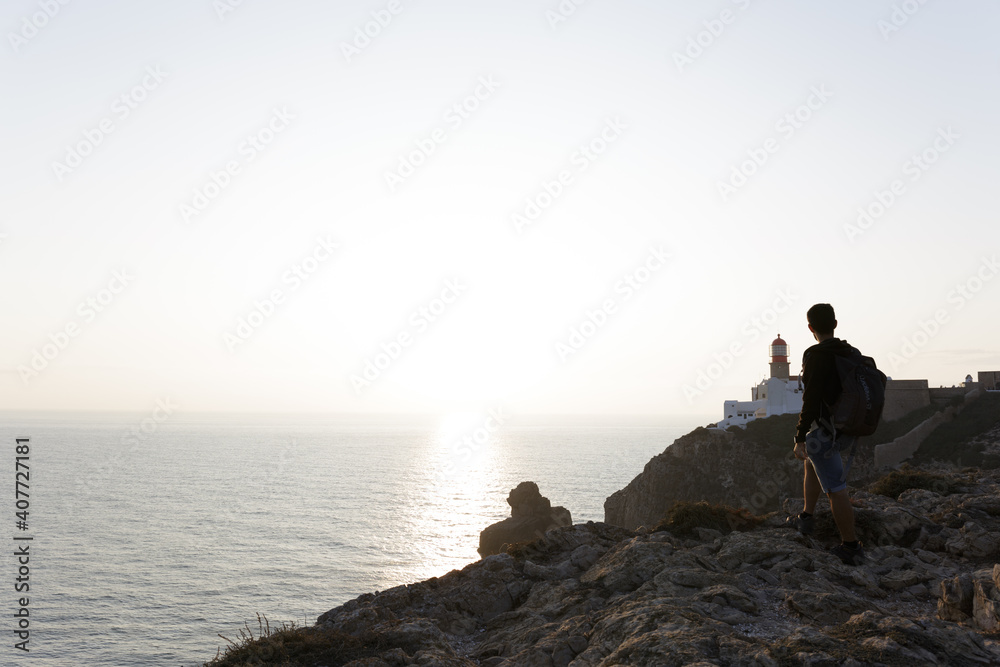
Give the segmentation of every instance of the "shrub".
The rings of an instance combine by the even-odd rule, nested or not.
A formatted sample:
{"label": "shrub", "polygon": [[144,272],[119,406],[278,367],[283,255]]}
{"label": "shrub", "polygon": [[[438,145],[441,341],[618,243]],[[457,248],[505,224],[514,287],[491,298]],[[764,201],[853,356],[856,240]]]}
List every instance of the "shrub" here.
{"label": "shrub", "polygon": [[957,490],[958,485],[953,478],[943,475],[923,471],[904,466],[902,469],[890,472],[871,485],[871,492],[897,499],[905,491],[912,489],[927,489],[943,495],[951,494]]}
{"label": "shrub", "polygon": [[681,501],[674,504],[666,513],[664,517],[654,528],[654,532],[666,530],[678,535],[693,535],[697,527],[713,529],[728,533],[734,530],[746,531],[751,530],[764,521],[763,517],[753,515],[748,510],[721,504],[710,504],[704,501],[696,503]]}

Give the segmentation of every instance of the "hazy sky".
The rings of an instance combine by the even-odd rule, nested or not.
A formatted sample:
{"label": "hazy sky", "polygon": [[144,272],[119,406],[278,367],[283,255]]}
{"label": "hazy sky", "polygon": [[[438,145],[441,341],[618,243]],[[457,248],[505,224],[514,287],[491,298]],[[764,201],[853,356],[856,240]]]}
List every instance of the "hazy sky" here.
{"label": "hazy sky", "polygon": [[979,370],[1000,370],[1000,227],[996,221],[1000,142],[1000,6],[987,0],[929,2],[881,0],[680,2],[383,0],[372,2],[181,0],[166,2],[10,0],[2,6],[0,201],[0,409],[147,409],[166,397],[186,410],[389,412],[478,410],[501,405],[510,412],[691,414],[720,419],[723,399],[744,399],[767,371],[767,345],[779,332],[790,344],[794,369],[810,343],[804,312],[815,302],[833,303],[841,336],[875,358],[890,376],[950,385]]}

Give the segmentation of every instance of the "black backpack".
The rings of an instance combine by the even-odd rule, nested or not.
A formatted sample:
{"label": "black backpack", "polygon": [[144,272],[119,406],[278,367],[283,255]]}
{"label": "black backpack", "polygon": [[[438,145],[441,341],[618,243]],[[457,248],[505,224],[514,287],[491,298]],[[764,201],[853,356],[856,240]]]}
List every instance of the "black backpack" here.
{"label": "black backpack", "polygon": [[847,351],[835,354],[835,364],[841,382],[842,392],[830,409],[834,432],[857,436],[871,435],[876,430],[883,411],[885,400],[886,375],[879,370],[871,357],[863,356],[859,350],[852,347]]}

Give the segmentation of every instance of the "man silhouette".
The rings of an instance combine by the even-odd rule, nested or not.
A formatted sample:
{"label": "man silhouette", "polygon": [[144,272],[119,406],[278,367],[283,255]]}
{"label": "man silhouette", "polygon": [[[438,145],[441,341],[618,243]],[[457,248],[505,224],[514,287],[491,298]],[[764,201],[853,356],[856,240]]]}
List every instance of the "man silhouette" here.
{"label": "man silhouette", "polygon": [[808,326],[817,342],[803,353],[803,404],[794,440],[794,455],[804,462],[804,507],[802,513],[789,519],[790,523],[806,536],[814,531],[814,510],[821,490],[826,493],[830,501],[832,513],[842,540],[841,544],[830,550],[846,564],[857,565],[864,559],[864,550],[855,533],[854,515],[846,483],[846,475],[840,452],[854,444],[855,436],[835,434],[830,426],[831,408],[841,393],[841,384],[836,366],[835,355],[848,353],[854,348],[833,335],[837,324],[833,307],[829,304],[816,304],[807,311]]}

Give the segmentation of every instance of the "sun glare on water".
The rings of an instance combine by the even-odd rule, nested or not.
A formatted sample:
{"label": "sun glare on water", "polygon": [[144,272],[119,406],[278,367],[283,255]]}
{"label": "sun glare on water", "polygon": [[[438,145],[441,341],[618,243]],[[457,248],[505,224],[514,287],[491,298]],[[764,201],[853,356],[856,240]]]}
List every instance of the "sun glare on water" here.
{"label": "sun glare on water", "polygon": [[435,482],[449,492],[483,490],[482,485],[487,483],[491,472],[495,470],[499,422],[492,413],[456,412],[443,416],[435,436],[435,459],[437,467],[433,472]]}
{"label": "sun glare on water", "polygon": [[497,419],[488,412],[455,412],[442,416],[418,464],[422,491],[414,493],[414,502],[398,507],[399,511],[411,526],[411,534],[421,537],[409,546],[416,558],[407,576],[414,581],[444,574],[478,560],[479,533],[489,525],[506,517],[506,490],[500,487],[503,476],[502,437]]}

